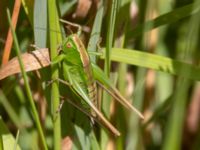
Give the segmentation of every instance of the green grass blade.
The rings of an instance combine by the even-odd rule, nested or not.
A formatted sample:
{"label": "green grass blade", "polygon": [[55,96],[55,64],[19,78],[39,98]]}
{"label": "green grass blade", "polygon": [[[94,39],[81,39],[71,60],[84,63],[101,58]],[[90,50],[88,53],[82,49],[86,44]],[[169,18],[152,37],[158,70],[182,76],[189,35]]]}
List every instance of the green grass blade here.
{"label": "green grass blade", "polygon": [[[106,39],[106,54],[104,68],[105,73],[109,78],[110,74],[110,68],[111,64],[110,57],[111,49],[113,45],[114,35],[115,24],[116,18],[117,8],[119,1],[120,0],[113,0],[111,1],[110,2],[110,11],[108,11],[109,15],[108,20]],[[105,113],[105,115],[109,116],[110,112],[110,107],[111,97],[105,92],[103,92],[103,98],[101,106],[102,104],[102,109]],[[107,141],[108,141],[107,136],[103,130],[102,129],[101,136],[101,147],[104,148],[105,148]]]}
{"label": "green grass blade", "polygon": [[83,129],[75,125],[74,124],[75,131],[77,135],[80,142],[81,149],[90,149],[90,142],[88,137],[84,135],[86,134],[85,133]]}
{"label": "green grass blade", "polygon": [[[117,48],[113,48],[112,51],[111,55],[111,59],[112,61],[121,62],[129,64],[152,69],[163,72],[172,74],[195,80],[200,80],[200,68],[194,65],[176,60],[170,58],[149,53],[145,52],[141,52],[136,50],[125,49]],[[181,70],[181,66],[183,66],[188,69],[187,70],[191,72],[191,74],[187,74],[186,72],[182,72]],[[101,58],[103,58],[105,57],[105,53],[104,56],[103,54]]]}
{"label": "green grass blade", "polygon": [[0,150],[3,150],[3,138],[1,133],[0,136]]}
{"label": "green grass blade", "polygon": [[154,121],[159,119],[159,116],[160,118],[163,114],[168,113],[169,109],[171,108],[172,102],[172,96],[169,96],[166,100],[155,109],[153,114],[152,115],[147,121],[143,123],[143,129],[146,129],[148,126],[149,125]]}
{"label": "green grass blade", "polygon": [[[57,55],[57,49],[59,45],[62,41],[61,29],[60,28],[59,21],[59,17],[57,8],[56,4],[56,0],[49,0],[48,3],[48,14],[49,28],[51,29],[49,34],[50,38],[50,52],[51,60],[53,60]],[[60,104],[59,95],[59,86],[58,82],[54,82],[52,83],[51,94],[52,110],[53,122],[54,130],[53,128],[54,136],[54,149],[56,150],[60,150],[61,148],[61,144],[60,146],[61,140],[61,126],[60,113],[56,113],[57,109],[58,109]],[[58,79],[59,78],[58,65],[56,64],[54,65],[52,65],[51,72],[51,79],[54,80]],[[60,32],[52,32],[54,31],[58,31]]]}
{"label": "green grass blade", "polygon": [[107,36],[106,39],[106,50],[105,65],[105,72],[107,75],[108,76],[109,76],[110,70],[110,59],[111,47],[112,49],[114,35],[115,23],[118,3],[118,0],[112,0],[111,10],[109,20],[108,27],[107,31],[108,30]]}
{"label": "green grass blade", "polygon": [[182,134],[182,130],[184,118],[186,106],[187,99],[189,87],[190,85],[190,81],[186,79],[180,78],[179,77],[178,84],[176,90],[177,91],[173,99],[174,102],[172,107],[173,107],[169,117],[168,124],[165,131],[166,135],[164,141],[163,148],[161,149],[166,150],[176,150],[181,148],[180,146]]}
{"label": "green grass blade", "polygon": [[[173,103],[172,110],[169,116],[168,123],[165,132],[166,133],[163,146],[162,149],[165,150],[174,150],[181,149],[181,144],[183,132],[183,127],[185,119],[185,115],[187,108],[187,102],[191,84],[192,83],[189,79],[179,77],[178,80],[175,91],[176,91],[173,98]],[[200,10],[199,13],[194,15],[190,18],[190,21],[188,26],[185,40],[184,45],[184,49],[183,53],[184,59],[189,60],[194,60],[195,54],[197,54],[198,49],[196,48],[198,44],[199,41],[197,40],[199,36],[200,24],[200,20],[199,16],[200,14]],[[181,73],[186,72],[184,73],[193,76],[193,72],[192,72],[183,66],[180,66],[181,72]],[[196,0],[194,4],[193,2],[194,7],[200,5],[200,1]]]}
{"label": "green grass blade", "polygon": [[47,0],[41,0],[43,1],[37,0],[35,0],[34,5],[34,37],[35,45],[38,47],[42,48],[46,47],[47,37],[47,29],[46,31],[47,27]]}
{"label": "green grass blade", "polygon": [[143,33],[151,30],[155,28],[159,27],[163,25],[169,24],[177,21],[188,16],[197,12],[200,10],[200,6],[196,5],[197,6],[193,6],[193,4],[189,4],[180,8],[178,8],[170,12],[160,16],[152,20],[146,22],[146,23],[138,25],[137,27],[127,32],[127,38],[132,38]]}
{"label": "green grass blade", "polygon": [[[126,35],[127,27],[130,15],[130,8],[131,0],[123,0],[125,1],[120,1],[119,3],[116,21],[115,34],[117,37],[114,42],[114,47],[124,48],[126,41]],[[126,141],[127,119],[129,119],[129,116],[126,116],[125,113],[128,110],[126,110],[120,105],[116,103],[115,106],[115,116],[113,117],[116,123],[117,127],[120,131],[122,133],[120,137],[116,140],[116,146],[118,150],[124,149],[124,148]],[[126,80],[125,78],[127,75],[127,67],[128,65],[124,63],[119,63],[118,65],[116,74],[119,76],[116,78],[117,82],[116,84],[119,90],[122,95],[126,95],[127,83],[124,81]]]}
{"label": "green grass blade", "polygon": [[21,57],[20,50],[16,35],[12,26],[10,14],[9,10],[7,10],[8,18],[10,27],[11,27],[12,34],[14,41],[15,48],[18,58],[20,66],[20,67],[24,81],[25,87],[27,94],[30,105],[32,110],[33,116],[34,117],[37,128],[42,142],[42,144],[45,150],[49,149],[47,147],[47,143],[46,143],[44,134],[42,130],[42,126],[41,126],[39,118],[36,107],[35,108],[34,100],[33,100],[29,84],[28,83],[28,78],[25,71],[23,63]]}
{"label": "green grass blade", "polygon": [[[2,118],[0,115],[0,149],[3,150],[12,150],[14,147],[16,143],[16,141],[12,134],[10,133],[7,127],[4,123]],[[18,150],[22,150],[21,149],[17,143],[16,149]]]}
{"label": "green grass blade", "polygon": [[71,0],[73,1],[69,1],[59,2],[59,6],[61,11],[61,17],[62,17],[67,14],[71,12],[70,10],[72,9],[77,2],[79,0]]}
{"label": "green grass blade", "polygon": [[[90,52],[95,52],[97,49],[97,45],[100,39],[100,37],[102,26],[103,19],[104,13],[104,9],[103,0],[100,0],[99,4],[98,5],[99,10],[98,8],[93,25],[91,35],[90,33],[90,38],[88,43],[87,50]],[[91,149],[98,149],[100,150],[100,147],[98,142],[95,136],[95,134],[93,131],[90,135],[90,139],[92,139],[91,142]],[[90,55],[91,62],[95,63],[96,65],[96,56],[94,55]],[[102,134],[101,137],[102,139]]]}
{"label": "green grass blade", "polygon": [[26,0],[21,0],[23,6],[25,11],[32,26],[33,26],[33,11],[34,7],[33,9],[34,5],[34,1]]}
{"label": "green grass blade", "polygon": [[[103,0],[101,0],[99,4],[99,8],[96,15],[92,30],[89,41],[87,49],[90,53],[91,50],[91,52],[95,52],[97,48],[97,45],[99,41],[101,30],[102,23],[103,19],[104,8],[103,4]],[[96,62],[96,59],[94,55],[92,55],[91,57],[90,55],[91,60],[93,63]]]}
{"label": "green grass blade", "polygon": [[3,106],[7,112],[9,116],[15,125],[20,129],[22,126],[20,122],[19,116],[17,114],[9,102],[4,93],[0,90],[0,102]]}
{"label": "green grass blade", "polygon": [[17,144],[19,139],[19,135],[20,131],[18,130],[17,132],[15,144],[13,150],[17,150],[17,146],[19,146]]}
{"label": "green grass blade", "polygon": [[90,135],[91,145],[91,149],[94,150],[92,149],[96,150],[100,150],[100,145],[99,147],[98,141],[96,137],[94,132],[93,131]]}

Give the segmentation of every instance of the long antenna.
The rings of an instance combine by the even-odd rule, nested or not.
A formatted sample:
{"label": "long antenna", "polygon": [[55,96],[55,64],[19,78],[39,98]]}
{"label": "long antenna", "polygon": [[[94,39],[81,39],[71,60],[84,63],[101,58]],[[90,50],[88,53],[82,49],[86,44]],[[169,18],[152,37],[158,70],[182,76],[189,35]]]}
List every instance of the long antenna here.
{"label": "long antenna", "polygon": [[78,24],[74,23],[61,19],[60,18],[60,22],[73,26],[77,28],[78,28],[78,32],[77,33],[79,37],[81,35],[82,27]]}

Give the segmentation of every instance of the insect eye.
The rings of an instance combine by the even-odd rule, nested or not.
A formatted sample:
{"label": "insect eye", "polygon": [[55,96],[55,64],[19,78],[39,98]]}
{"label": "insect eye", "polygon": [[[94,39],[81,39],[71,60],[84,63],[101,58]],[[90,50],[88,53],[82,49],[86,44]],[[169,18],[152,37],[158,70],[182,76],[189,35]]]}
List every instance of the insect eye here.
{"label": "insect eye", "polygon": [[71,48],[72,47],[71,43],[67,43],[66,46],[67,48]]}

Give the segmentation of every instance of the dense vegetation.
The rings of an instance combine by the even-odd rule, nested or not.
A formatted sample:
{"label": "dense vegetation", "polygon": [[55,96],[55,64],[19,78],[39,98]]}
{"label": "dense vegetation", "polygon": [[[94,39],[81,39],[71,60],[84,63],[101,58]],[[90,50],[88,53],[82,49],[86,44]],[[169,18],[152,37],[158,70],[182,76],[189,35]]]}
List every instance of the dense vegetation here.
{"label": "dense vegetation", "polygon": [[[80,37],[89,53],[92,62],[98,64],[123,95],[144,115],[144,119],[139,118],[137,114],[123,107],[110,96],[100,88],[98,88],[98,97],[101,102],[101,112],[120,132],[122,136],[116,137],[100,123],[93,122],[84,112],[68,102],[64,102],[59,111],[62,102],[62,98],[76,99],[67,86],[61,83],[51,81],[58,78],[63,79],[61,65],[42,67],[41,69],[15,75],[10,75],[4,79],[0,80],[0,149],[76,149],[119,149],[135,150],[146,149],[153,149],[173,150],[184,149],[195,150],[200,147],[200,128],[199,124],[200,104],[200,70],[199,66],[200,14],[200,1],[181,0],[151,1],[143,0],[139,1],[123,0],[53,0],[36,0],[32,1],[26,0],[18,0],[14,1],[0,0],[0,58],[2,66],[0,70],[0,79],[5,73],[1,74],[3,66],[12,58],[21,55],[17,52],[26,53],[36,49],[30,45],[34,44],[38,49],[48,48],[51,60],[59,54],[58,50],[64,39],[71,34],[76,33],[78,29],[73,25],[67,25],[60,22],[60,18],[80,25],[82,30]],[[12,25],[16,24],[16,37],[12,44],[11,37],[6,37],[10,26],[8,20],[8,11],[17,18]],[[20,6],[19,12],[17,9],[16,5]],[[12,47],[10,53],[9,47]]]}

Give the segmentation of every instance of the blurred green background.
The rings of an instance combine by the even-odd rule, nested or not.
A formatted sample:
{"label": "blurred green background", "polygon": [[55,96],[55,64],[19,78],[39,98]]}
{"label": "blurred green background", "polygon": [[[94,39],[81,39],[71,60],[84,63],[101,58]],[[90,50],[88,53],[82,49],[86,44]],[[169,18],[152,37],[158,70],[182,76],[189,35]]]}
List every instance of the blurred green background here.
{"label": "blurred green background", "polygon": [[[73,33],[78,32],[76,28],[63,25],[59,26],[59,18],[81,25],[83,30],[81,36],[83,42],[88,51],[99,51],[99,46],[106,51],[105,57],[101,58],[91,55],[91,61],[98,63],[124,96],[137,108],[144,114],[145,120],[140,120],[135,113],[125,109],[113,100],[99,89],[99,98],[101,98],[101,111],[121,133],[121,137],[116,137],[96,122],[92,129],[89,117],[65,101],[58,116],[59,120],[55,121],[53,112],[59,105],[59,96],[65,96],[68,88],[64,85],[55,86],[57,85],[47,86],[46,83],[51,80],[52,76],[51,72],[54,68],[49,67],[40,69],[40,78],[37,71],[27,72],[29,84],[46,141],[42,141],[35,122],[35,117],[28,100],[28,95],[25,88],[23,79],[20,74],[7,77],[6,79],[0,80],[0,149],[15,149],[13,145],[18,144],[17,149],[45,149],[45,145],[50,149],[73,149],[142,150],[155,150],[159,149],[168,150],[177,150],[181,149],[190,150],[198,150],[200,146],[200,86],[199,82],[200,78],[199,60],[200,32],[200,2],[188,0],[167,0],[163,1],[153,0],[92,0],[41,0],[21,0],[21,6],[16,28],[16,33],[21,52],[23,53],[34,49],[29,45],[34,44],[40,48],[50,48],[51,58],[55,57],[57,49],[65,37]],[[9,27],[6,10],[8,8],[12,14],[15,1],[7,0],[0,0],[0,61],[5,52],[4,48]],[[126,48],[132,52],[124,58],[120,53],[127,53]],[[15,57],[16,53],[13,46],[11,53],[10,58]],[[117,53],[116,48],[121,50]]]}

